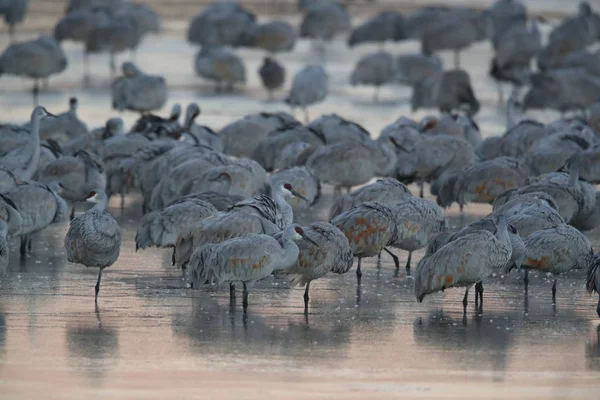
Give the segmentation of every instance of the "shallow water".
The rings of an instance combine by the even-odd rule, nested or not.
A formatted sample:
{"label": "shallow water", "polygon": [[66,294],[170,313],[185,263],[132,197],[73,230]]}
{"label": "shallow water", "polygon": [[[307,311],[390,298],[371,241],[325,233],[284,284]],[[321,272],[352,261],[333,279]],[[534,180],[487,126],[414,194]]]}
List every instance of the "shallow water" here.
{"label": "shallow water", "polygon": [[[495,276],[485,283],[483,314],[476,313],[472,302],[463,318],[461,289],[429,296],[421,303],[415,302],[412,279],[403,269],[396,273],[391,258],[385,254],[379,267],[375,259],[365,260],[362,285],[358,290],[354,273],[317,280],[311,286],[310,313],[303,314],[302,288],[289,290],[284,280],[271,278],[257,284],[251,292],[249,313],[243,315],[240,302],[230,306],[228,290],[188,290],[180,272],[170,266],[169,250],[134,251],[135,226],[140,217],[140,197],[134,194],[127,198],[125,212],[111,208],[124,230],[121,259],[104,273],[98,311],[94,308],[93,294],[97,271],[66,263],[62,245],[68,223],[53,226],[36,236],[33,253],[21,260],[14,240],[9,272],[0,286],[0,398],[226,398],[263,399],[267,396],[313,399],[462,398],[596,398],[600,385],[600,331],[595,310],[596,298],[585,293],[583,270],[560,277],[556,305],[551,305],[551,278],[541,274],[532,274],[528,299],[524,297],[521,275]],[[281,103],[267,103],[255,72],[264,54],[242,50],[249,77],[247,88],[226,96],[215,96],[210,86],[196,78],[191,65],[196,50],[182,40],[186,23],[169,19],[166,34],[146,40],[135,60],[148,72],[165,74],[171,90],[169,103],[198,101],[203,109],[201,123],[218,128],[249,112],[286,109]],[[410,116],[408,88],[395,87],[382,90],[382,105],[371,104],[372,89],[349,87],[346,82],[354,60],[377,47],[366,47],[348,51],[340,39],[327,48],[326,66],[331,78],[331,93],[326,102],[311,110],[311,115],[335,112],[361,123],[376,136],[381,128],[402,115]],[[50,90],[41,95],[41,103],[55,113],[65,109],[69,96],[80,98],[80,116],[94,127],[115,114],[110,110],[107,59],[103,56],[94,57],[92,88],[81,89],[81,50],[76,44],[65,45],[71,63],[67,72],[51,80]],[[489,44],[479,44],[462,55],[484,108],[476,118],[485,136],[503,132],[503,109],[496,106],[496,90],[487,76]],[[3,121],[26,121],[32,105],[26,91],[30,84],[19,79],[1,77],[0,106]],[[27,22],[21,38],[49,29],[54,15],[41,13],[60,1],[32,2],[37,13]],[[281,56],[290,76],[306,62],[320,62],[309,43],[301,41],[294,53]],[[319,207],[300,218],[300,222],[325,218],[331,199],[329,190]],[[566,2],[546,0],[528,3],[542,10],[564,12]],[[417,42],[386,46],[394,55],[418,50]],[[467,206],[467,221],[490,211],[488,206]],[[447,211],[453,226],[461,223],[455,208]],[[548,121],[557,115],[539,112],[533,116]],[[594,232],[589,236],[597,249],[600,236]],[[137,118],[132,114],[123,114],[128,125]],[[407,253],[396,252],[404,263]],[[419,119],[430,111],[411,115]],[[423,253],[415,252],[415,265]],[[452,55],[442,55],[447,65]]]}

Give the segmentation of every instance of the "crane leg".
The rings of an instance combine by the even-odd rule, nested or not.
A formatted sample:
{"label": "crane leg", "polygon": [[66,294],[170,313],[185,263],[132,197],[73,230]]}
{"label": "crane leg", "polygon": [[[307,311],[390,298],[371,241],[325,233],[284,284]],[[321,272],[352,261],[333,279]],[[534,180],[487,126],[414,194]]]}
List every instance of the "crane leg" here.
{"label": "crane leg", "polygon": [[83,60],[83,82],[84,86],[88,86],[90,82],[90,76],[89,57],[89,53],[86,51],[84,51]]}
{"label": "crane leg", "polygon": [[408,259],[406,265],[406,270],[409,271],[410,271],[411,267],[412,251],[409,251]]}
{"label": "crane leg", "polygon": [[528,291],[529,277],[529,273],[527,269],[525,269],[524,280],[524,288],[526,294]]}
{"label": "crane leg", "polygon": [[28,235],[27,238],[27,248],[28,252],[31,252],[32,248],[32,239],[31,235]]}
{"label": "crane leg", "polygon": [[20,237],[20,253],[21,255],[25,255],[27,252],[27,235],[23,235],[21,236]]}
{"label": "crane leg", "polygon": [[386,248],[384,246],[384,251],[390,255],[393,259],[396,269],[399,269],[399,261],[398,257]]}
{"label": "crane leg", "polygon": [[244,311],[246,311],[248,306],[248,292],[246,283],[244,281],[243,286],[243,307]]}
{"label": "crane leg", "polygon": [[34,81],[34,85],[32,91],[33,96],[34,104],[36,107],[39,103],[39,83],[38,79],[35,79]]}
{"label": "crane leg", "polygon": [[463,300],[463,311],[466,315],[466,311],[468,303],[468,299],[469,287],[467,287],[465,291],[465,294]]}
{"label": "crane leg", "polygon": [[457,50],[455,50],[454,53],[454,65],[456,69],[460,69],[460,52]]}
{"label": "crane leg", "polygon": [[498,100],[498,106],[502,106],[504,103],[504,96],[502,84],[501,82],[497,82]]}
{"label": "crane leg", "polygon": [[419,182],[419,187],[420,191],[419,192],[420,198],[424,198],[424,182]]}
{"label": "crane leg", "polygon": [[103,268],[100,268],[98,277],[97,282],[95,286],[95,303],[97,303],[98,295],[100,290],[100,286],[102,274]]}
{"label": "crane leg", "polygon": [[380,87],[378,84],[375,88],[375,90],[373,100],[375,104],[378,104],[379,102],[379,93]]}
{"label": "crane leg", "polygon": [[600,317],[600,294],[599,296],[599,300],[597,305],[597,309],[596,310],[599,317]]}
{"label": "crane leg", "polygon": [[484,292],[483,283],[480,281],[476,283],[476,301],[477,299],[476,304],[479,303],[479,307],[481,308],[483,304],[483,290]]}
{"label": "crane leg", "polygon": [[233,283],[230,283],[230,300],[235,298],[235,293],[236,289],[235,287],[235,283],[231,282]]}
{"label": "crane leg", "polygon": [[358,285],[362,284],[361,283],[362,274],[361,269],[361,260],[362,260],[359,256],[358,260],[358,264],[356,272],[357,280]]}
{"label": "crane leg", "polygon": [[557,281],[555,278],[553,283],[552,290],[552,303],[555,304],[556,302],[556,287]]}
{"label": "crane leg", "polygon": [[116,67],[115,56],[113,52],[111,52],[109,57],[110,77],[111,81],[114,80],[114,79],[116,75]]}
{"label": "crane leg", "polygon": [[71,222],[75,217],[75,205],[73,205],[71,209],[70,218]]}
{"label": "crane leg", "polygon": [[341,186],[337,186],[337,184],[334,188],[333,194],[334,198],[335,199],[341,196],[342,194],[342,190]]}
{"label": "crane leg", "polygon": [[307,124],[310,122],[310,118],[307,107],[304,107],[303,109],[305,121],[306,125]]}
{"label": "crane leg", "polygon": [[304,303],[305,311],[309,310],[308,309],[309,295],[309,290],[310,282],[311,281],[307,282],[305,292],[303,297],[304,299]]}
{"label": "crane leg", "polygon": [[11,44],[15,42],[15,25],[13,24],[9,24],[9,36],[10,42]]}

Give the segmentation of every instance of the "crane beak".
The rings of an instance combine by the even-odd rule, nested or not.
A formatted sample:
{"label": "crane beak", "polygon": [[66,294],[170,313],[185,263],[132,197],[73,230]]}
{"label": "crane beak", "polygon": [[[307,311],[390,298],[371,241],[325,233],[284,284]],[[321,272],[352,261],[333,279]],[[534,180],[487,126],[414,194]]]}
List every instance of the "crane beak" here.
{"label": "crane beak", "polygon": [[290,189],[290,191],[293,195],[302,199],[307,202],[309,202],[309,200],[302,195],[298,193],[298,192],[293,189]]}
{"label": "crane beak", "polygon": [[305,234],[301,234],[302,238],[306,240],[312,244],[317,247],[320,247],[317,243],[306,235]]}

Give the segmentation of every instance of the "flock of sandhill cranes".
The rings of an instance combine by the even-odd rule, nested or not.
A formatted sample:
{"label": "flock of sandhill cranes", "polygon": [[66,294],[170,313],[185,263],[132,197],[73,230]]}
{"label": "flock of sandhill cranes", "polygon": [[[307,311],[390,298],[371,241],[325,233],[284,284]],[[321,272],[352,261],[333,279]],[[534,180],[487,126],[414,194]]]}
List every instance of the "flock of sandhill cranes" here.
{"label": "flock of sandhill cranes", "polygon": [[[418,121],[403,117],[385,127],[376,139],[362,126],[332,113],[303,124],[285,112],[251,114],[217,131],[195,123],[202,110],[195,102],[188,105],[181,125],[182,106],[176,104],[167,118],[148,113],[165,105],[168,87],[164,78],[145,74],[129,61],[122,65],[123,76],[113,80],[113,108],[142,113],[127,135],[121,118],[110,118],[105,126],[90,130],[77,116],[78,99],[70,99],[69,110],[55,116],[39,105],[34,108],[29,125],[0,125],[0,271],[8,264],[7,237],[21,237],[21,254],[32,250],[31,235],[71,215],[71,224],[64,242],[69,261],[99,268],[96,302],[103,270],[118,260],[122,231],[107,210],[109,197],[120,194],[122,208],[126,191],[137,188],[143,196],[143,214],[136,233],[136,250],[154,246],[173,249],[172,263],[183,269],[192,288],[200,289],[206,284],[230,284],[230,296],[235,299],[235,283],[243,283],[244,309],[248,308],[248,290],[254,282],[274,274],[289,276],[291,284],[305,286],[304,303],[308,310],[310,282],[331,273],[347,273],[358,257],[356,276],[361,285],[361,259],[389,253],[398,271],[401,263],[391,249],[408,251],[406,271],[411,274],[413,252],[425,248],[425,255],[415,267],[415,296],[420,302],[426,295],[454,287],[466,287],[463,303],[466,311],[469,288],[475,285],[476,304],[483,304],[483,283],[495,270],[523,269],[526,292],[530,269],[554,274],[586,268],[588,291],[600,290],[600,261],[583,232],[600,226],[600,196],[593,185],[600,182],[600,88],[595,54],[586,49],[600,38],[600,17],[585,3],[580,4],[576,15],[557,25],[544,45],[534,19],[528,17],[524,6],[519,0],[499,0],[484,12],[465,8],[427,7],[405,16],[395,11],[386,11],[352,30],[347,44],[421,39],[422,53],[393,57],[383,50],[359,60],[349,82],[379,86],[393,82],[413,86],[412,108],[439,108],[443,114]],[[55,35],[12,45],[0,57],[0,72],[29,76],[37,81],[67,67],[59,42],[68,39],[85,42],[85,53],[104,51],[111,55],[111,69],[115,53],[135,49],[143,36],[160,28],[159,17],[146,7],[116,0],[72,1],[65,16],[56,24]],[[202,47],[194,64],[199,75],[215,81],[220,91],[245,80],[244,63],[230,48],[241,46],[258,47],[273,53],[292,50],[297,36],[292,26],[279,20],[260,24],[252,13],[236,2],[215,2],[192,19],[187,40]],[[508,100],[506,133],[484,139],[473,117],[480,107],[466,71],[460,68],[460,51],[474,42],[490,39],[495,52],[489,73],[500,82],[510,82],[515,86]],[[299,36],[325,42],[352,27],[347,9],[333,0],[299,2],[304,13]],[[308,65],[295,75],[286,104],[303,109],[327,97],[328,75],[322,66]],[[443,210],[455,202],[462,208],[470,203],[493,204],[491,215],[451,231]],[[334,186],[334,201],[327,222],[314,222],[304,227],[294,223],[294,213],[307,211],[320,200],[322,183]],[[583,111],[583,116],[542,123],[522,118],[521,111],[530,108]],[[286,78],[284,68],[271,55],[258,70],[268,91],[278,89]],[[456,69],[445,71],[435,51],[454,50]],[[83,200],[96,203],[92,209],[76,217],[75,205]],[[427,182],[438,204],[422,197]],[[415,181],[421,188],[418,198],[405,185]],[[520,87],[530,87],[521,101]],[[531,66],[537,58],[539,72]]]}

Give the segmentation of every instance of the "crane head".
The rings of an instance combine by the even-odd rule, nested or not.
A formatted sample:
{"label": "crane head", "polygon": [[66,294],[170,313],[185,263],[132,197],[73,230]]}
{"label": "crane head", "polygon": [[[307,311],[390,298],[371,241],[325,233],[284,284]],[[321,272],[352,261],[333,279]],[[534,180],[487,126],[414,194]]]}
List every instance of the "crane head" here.
{"label": "crane head", "polygon": [[293,188],[291,184],[289,183],[284,183],[281,188],[281,190],[286,197],[298,197],[308,202],[310,201],[304,196],[299,193],[295,190]]}
{"label": "crane head", "polygon": [[307,236],[302,228],[298,225],[293,225],[294,233],[293,239],[295,240],[299,240],[304,239],[312,244],[317,247],[320,247],[316,242]]}
{"label": "crane head", "polygon": [[95,201],[97,197],[97,193],[95,191],[91,191],[87,196],[86,201],[93,202]]}

